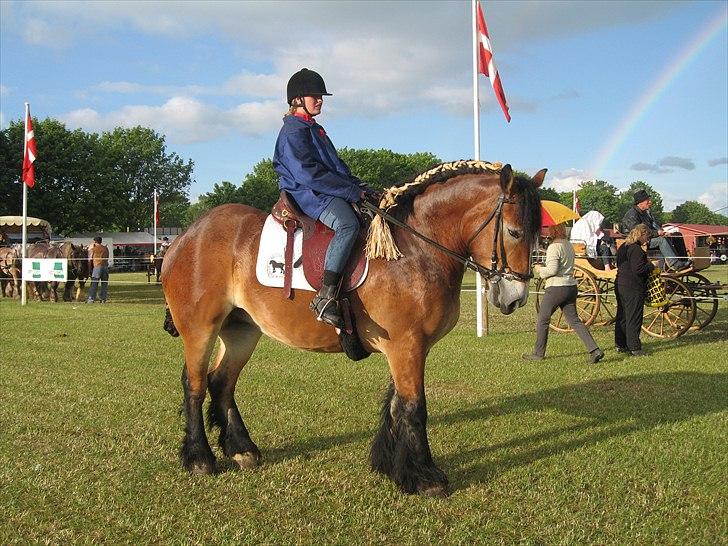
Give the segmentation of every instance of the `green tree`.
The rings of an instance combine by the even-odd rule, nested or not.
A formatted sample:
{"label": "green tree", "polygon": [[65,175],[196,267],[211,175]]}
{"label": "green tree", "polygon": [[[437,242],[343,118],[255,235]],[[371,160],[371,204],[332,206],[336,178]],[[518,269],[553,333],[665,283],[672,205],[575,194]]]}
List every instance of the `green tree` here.
{"label": "green tree", "polygon": [[713,212],[706,206],[696,201],[687,201],[677,206],[672,212],[671,217],[672,222],[699,224],[718,225],[728,225],[728,217]]}
{"label": "green tree", "polygon": [[278,176],[273,168],[273,164],[271,159],[264,159],[254,166],[253,171],[245,176],[243,183],[240,189],[241,202],[260,210],[269,211],[278,199],[280,192],[278,186]]}
{"label": "green tree", "polygon": [[[65,234],[72,231],[92,228],[94,223],[93,217],[107,207],[114,198],[114,194],[97,196],[96,189],[103,180],[97,167],[98,135],[87,134],[80,130],[68,131],[62,123],[50,118],[32,121],[39,155],[35,161],[36,183],[34,188],[28,190],[28,215],[45,219],[50,222],[55,232]],[[24,125],[22,121],[13,121],[2,133],[0,140],[0,174],[0,213],[18,215],[22,213],[22,186],[20,181],[24,136]]]}
{"label": "green tree", "polygon": [[164,137],[151,129],[140,127],[128,128],[118,128],[102,134],[99,141],[102,156],[101,169],[110,179],[115,195],[114,209],[106,213],[112,218],[113,228],[122,230],[128,228],[135,230],[140,230],[152,225],[153,207],[153,193],[156,188],[161,203],[178,201],[182,195],[186,195],[192,180],[193,162],[190,160],[185,163],[176,153],[167,153]]}
{"label": "green tree", "polygon": [[580,212],[582,215],[594,210],[600,212],[610,224],[621,221],[621,217],[619,214],[619,200],[617,188],[605,181],[601,180],[583,182],[577,192],[580,206]]}
{"label": "green tree", "polygon": [[652,202],[650,210],[654,218],[660,223],[664,223],[663,210],[663,204],[661,195],[645,182],[641,181],[634,181],[628,189],[620,193],[619,198],[619,205],[617,222],[620,222],[627,210],[634,205],[633,200],[634,193],[639,190],[643,189],[650,195]]}
{"label": "green tree", "polygon": [[353,174],[371,187],[377,189],[382,189],[401,184],[410,178],[431,168],[442,162],[438,157],[428,152],[423,152],[408,154],[397,153],[387,149],[356,149],[344,148],[339,151],[340,156],[347,164]]}
{"label": "green tree", "polygon": [[542,200],[547,200],[551,201],[560,202],[560,196],[559,192],[552,188],[546,188],[542,187],[538,190],[540,196]]}

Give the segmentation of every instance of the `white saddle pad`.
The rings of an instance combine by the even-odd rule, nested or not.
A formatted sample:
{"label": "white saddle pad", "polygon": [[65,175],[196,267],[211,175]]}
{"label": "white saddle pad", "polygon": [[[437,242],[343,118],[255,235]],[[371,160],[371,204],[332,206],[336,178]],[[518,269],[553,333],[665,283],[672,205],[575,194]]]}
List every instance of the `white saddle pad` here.
{"label": "white saddle pad", "polygon": [[[256,275],[259,282],[265,286],[283,288],[284,284],[284,272],[285,262],[284,255],[287,237],[286,230],[269,214],[262,229],[256,265]],[[315,292],[316,290],[309,284],[304,275],[302,259],[303,230],[299,229],[294,232],[294,239],[292,263],[293,268],[291,285],[293,289],[301,289]],[[352,289],[359,287],[367,277],[369,261],[367,259],[363,274]]]}
{"label": "white saddle pad", "polygon": [[[256,275],[259,282],[265,286],[282,288],[284,284],[284,254],[287,236],[286,232],[283,228],[270,214],[266,220],[262,231],[256,265]],[[307,281],[304,275],[302,260],[303,231],[300,229],[295,231],[294,236],[293,257],[292,288],[315,291]]]}

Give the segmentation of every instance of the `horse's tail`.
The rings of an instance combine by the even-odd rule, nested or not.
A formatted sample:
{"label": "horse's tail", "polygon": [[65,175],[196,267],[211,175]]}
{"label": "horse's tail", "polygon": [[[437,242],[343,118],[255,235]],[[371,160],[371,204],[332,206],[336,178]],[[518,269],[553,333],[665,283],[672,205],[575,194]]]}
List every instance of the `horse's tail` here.
{"label": "horse's tail", "polygon": [[165,331],[166,331],[173,337],[179,337],[179,332],[174,324],[172,316],[170,311],[168,305],[165,305],[165,318],[163,327]]}

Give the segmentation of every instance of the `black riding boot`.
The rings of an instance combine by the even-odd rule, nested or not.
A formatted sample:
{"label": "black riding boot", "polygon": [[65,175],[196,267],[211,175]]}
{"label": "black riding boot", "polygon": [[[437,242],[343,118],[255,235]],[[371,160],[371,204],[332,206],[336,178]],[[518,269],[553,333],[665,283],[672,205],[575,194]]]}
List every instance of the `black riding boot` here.
{"label": "black riding boot", "polygon": [[311,302],[310,307],[317,316],[317,320],[322,321],[337,328],[344,329],[344,322],[339,309],[339,304],[337,298],[338,286],[338,282],[330,284],[325,283]]}

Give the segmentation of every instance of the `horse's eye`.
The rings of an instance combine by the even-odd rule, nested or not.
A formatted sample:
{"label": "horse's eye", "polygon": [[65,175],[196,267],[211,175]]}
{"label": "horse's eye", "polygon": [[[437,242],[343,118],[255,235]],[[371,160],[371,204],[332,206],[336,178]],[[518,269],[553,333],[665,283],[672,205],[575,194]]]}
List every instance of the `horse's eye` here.
{"label": "horse's eye", "polygon": [[509,234],[514,238],[517,239],[521,237],[521,233],[519,231],[511,229],[508,229]]}

